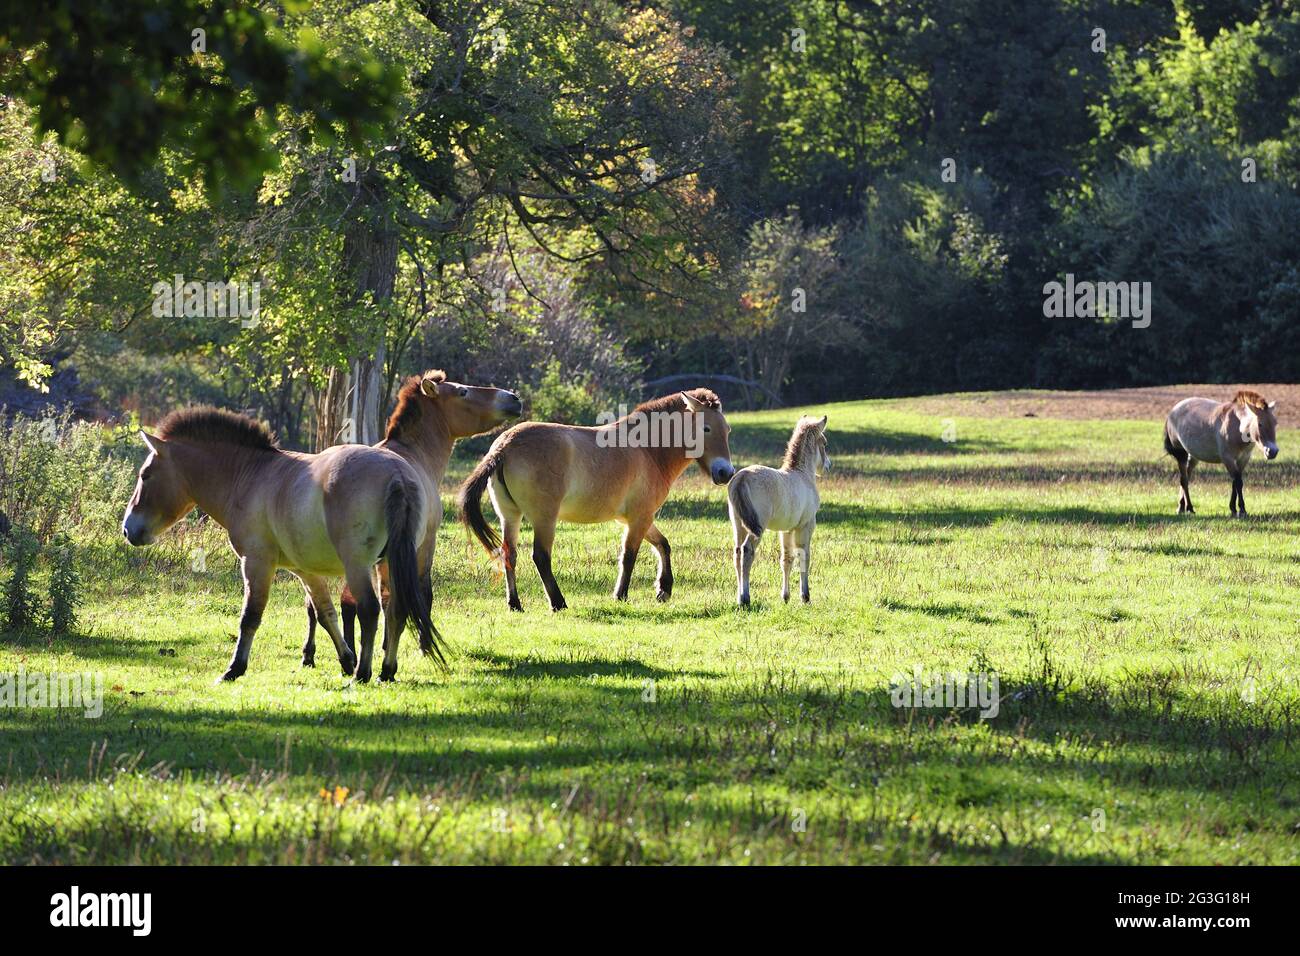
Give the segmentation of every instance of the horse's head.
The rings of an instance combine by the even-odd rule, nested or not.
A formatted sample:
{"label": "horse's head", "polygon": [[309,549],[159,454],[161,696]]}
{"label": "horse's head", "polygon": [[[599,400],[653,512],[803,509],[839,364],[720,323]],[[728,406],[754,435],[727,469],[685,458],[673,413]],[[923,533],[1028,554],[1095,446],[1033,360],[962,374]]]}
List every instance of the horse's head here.
{"label": "horse's head", "polygon": [[680,393],[688,411],[700,417],[698,424],[703,441],[703,452],[697,459],[700,468],[716,484],[726,484],[736,472],[730,461],[729,442],[730,428],[721,410],[721,403],[715,394],[703,389]]}
{"label": "horse's head", "polygon": [[1277,401],[1261,402],[1257,404],[1246,402],[1241,405],[1239,413],[1240,435],[1243,442],[1256,445],[1266,456],[1269,460],[1275,459],[1279,451],[1276,439],[1276,428],[1277,422],[1276,413]]}
{"label": "horse's head", "polygon": [[150,452],[139,472],[135,490],[123,519],[122,532],[128,542],[136,547],[149,544],[188,513],[195,503],[187,490],[179,468],[175,464],[173,451],[167,442],[141,431],[141,436]]}
{"label": "horse's head", "polygon": [[814,433],[814,440],[816,444],[816,451],[818,458],[815,468],[815,473],[819,476],[832,469],[832,461],[828,452],[828,441],[826,435],[826,431],[828,420],[828,416],[823,416],[816,425]]}
{"label": "horse's head", "polygon": [[469,386],[447,381],[442,370],[430,370],[421,377],[420,390],[424,398],[435,403],[453,438],[467,437],[489,431],[508,420],[522,414],[522,402],[515,392],[493,387]]}

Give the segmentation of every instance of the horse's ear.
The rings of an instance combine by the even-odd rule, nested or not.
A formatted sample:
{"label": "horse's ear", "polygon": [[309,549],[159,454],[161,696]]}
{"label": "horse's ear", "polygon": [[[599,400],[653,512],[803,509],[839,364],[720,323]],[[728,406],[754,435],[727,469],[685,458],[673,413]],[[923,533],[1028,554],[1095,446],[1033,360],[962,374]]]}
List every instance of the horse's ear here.
{"label": "horse's ear", "polygon": [[146,445],[155,456],[161,458],[165,455],[166,443],[165,441],[140,429],[139,434]]}
{"label": "horse's ear", "polygon": [[693,413],[698,413],[704,411],[705,405],[686,392],[684,391],[679,394],[686,405],[688,410]]}
{"label": "horse's ear", "polygon": [[444,371],[440,370],[430,370],[421,377],[420,387],[423,393],[429,397],[434,398],[438,397],[438,386],[447,379]]}
{"label": "horse's ear", "polygon": [[1269,410],[1276,412],[1278,402],[1276,400],[1268,402],[1267,406]]}
{"label": "horse's ear", "polygon": [[823,416],[818,426],[820,431],[824,435],[827,427],[828,421],[828,416]]}

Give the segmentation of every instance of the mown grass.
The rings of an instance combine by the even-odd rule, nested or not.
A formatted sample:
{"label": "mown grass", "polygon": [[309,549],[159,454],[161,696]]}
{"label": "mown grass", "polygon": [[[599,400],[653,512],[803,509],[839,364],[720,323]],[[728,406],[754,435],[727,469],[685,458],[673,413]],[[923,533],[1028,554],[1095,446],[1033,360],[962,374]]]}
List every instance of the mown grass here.
{"label": "mown grass", "polygon": [[[1179,518],[1172,463],[1161,454],[1159,423],[955,418],[956,442],[942,441],[943,419],[909,412],[906,402],[860,402],[809,410],[829,414],[834,473],[822,483],[823,513],[813,544],[811,607],[780,604],[775,541],[764,540],[750,612],[736,610],[723,493],[689,472],[664,507],[660,524],[672,541],[677,581],[671,604],[653,601],[653,553],[643,552],[628,605],[612,601],[616,527],[562,527],[554,564],[571,609],[552,616],[531,566],[520,573],[525,615],[510,614],[485,559],[449,524],[439,545],[436,620],[456,646],[450,675],[439,675],[406,637],[398,684],[355,686],[341,678],[326,640],[314,671],[298,667],[304,625],[299,587],[288,577],[275,588],[247,676],[234,685],[214,685],[231,651],[241,587],[217,529],[188,527],[147,551],[130,551],[109,529],[81,555],[90,590],[81,635],[53,640],[37,632],[0,638],[0,671],[102,671],[109,690],[101,719],[50,710],[0,709],[0,859],[5,862],[894,863],[1294,863],[1300,855],[1300,658],[1297,653],[1300,440],[1284,430],[1279,461],[1253,466],[1245,489],[1250,519],[1229,519],[1227,479],[1203,467],[1192,490],[1200,514]],[[894,708],[889,680],[920,667],[927,673],[996,670],[1003,699],[996,719],[982,720],[971,710]],[[731,416],[736,463],[776,460],[799,409]],[[198,543],[208,548],[207,572],[192,572],[190,552]]]}

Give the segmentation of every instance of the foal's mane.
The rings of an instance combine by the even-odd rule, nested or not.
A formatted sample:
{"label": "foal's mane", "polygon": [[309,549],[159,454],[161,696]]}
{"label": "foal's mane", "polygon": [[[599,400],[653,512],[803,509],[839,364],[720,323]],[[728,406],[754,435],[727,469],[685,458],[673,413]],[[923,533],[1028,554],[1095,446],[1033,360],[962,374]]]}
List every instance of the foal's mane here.
{"label": "foal's mane", "polygon": [[1264,397],[1255,391],[1247,389],[1241,389],[1234,395],[1233,404],[1243,404],[1252,408],[1258,409],[1262,409],[1266,408],[1268,403]]}
{"label": "foal's mane", "polygon": [[[648,400],[635,407],[634,412],[651,413],[669,411],[680,411],[685,409],[685,403],[678,391],[672,394]],[[713,391],[706,388],[698,388],[685,393],[706,407],[720,409],[722,404],[719,398]]]}
{"label": "foal's mane", "polygon": [[819,431],[820,420],[809,416],[804,416],[797,423],[787,446],[782,466],[783,468],[792,470],[800,468],[809,449],[813,447],[815,435]]}
{"label": "foal's mane", "polygon": [[210,406],[192,406],[169,413],[157,426],[160,439],[165,441],[173,439],[188,439],[194,441],[224,443],[264,450],[278,450],[278,443],[269,426],[251,417]]}
{"label": "foal's mane", "polygon": [[401,440],[404,428],[418,423],[422,414],[420,398],[422,394],[422,381],[427,378],[439,384],[447,379],[444,371],[435,370],[422,375],[414,375],[405,379],[398,393],[395,407],[386,425],[385,438]]}

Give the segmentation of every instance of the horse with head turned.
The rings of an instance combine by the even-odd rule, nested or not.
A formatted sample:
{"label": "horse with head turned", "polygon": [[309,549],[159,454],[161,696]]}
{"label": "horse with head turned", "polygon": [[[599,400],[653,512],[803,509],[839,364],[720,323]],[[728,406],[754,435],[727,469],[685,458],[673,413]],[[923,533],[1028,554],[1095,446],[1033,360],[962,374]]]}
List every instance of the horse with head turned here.
{"label": "horse with head turned", "polygon": [[1178,463],[1180,479],[1180,497],[1178,513],[1194,513],[1189,490],[1189,479],[1197,461],[1222,462],[1233,481],[1229,510],[1235,516],[1246,516],[1243,492],[1244,471],[1256,447],[1271,461],[1277,456],[1276,425],[1277,402],[1266,399],[1255,391],[1243,389],[1237,392],[1232,401],[1220,403],[1208,398],[1188,398],[1177,403],[1167,417],[1164,432],[1164,448]]}
{"label": "horse with head turned", "polygon": [[[516,392],[489,386],[474,386],[448,381],[444,372],[436,369],[408,378],[399,389],[395,408],[388,421],[384,439],[374,447],[391,450],[412,464],[423,482],[430,501],[440,502],[439,488],[457,440],[489,432],[522,412],[522,404]],[[420,548],[422,567],[431,567],[442,515],[442,507],[433,507]],[[343,640],[353,648],[358,601],[346,585],[341,595]],[[303,666],[314,666],[315,636],[318,612],[309,594],[307,602],[308,631],[303,650]],[[385,560],[379,566],[381,601],[388,598],[389,566]],[[430,605],[432,601],[431,578],[427,572],[419,583]]]}

